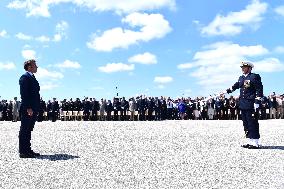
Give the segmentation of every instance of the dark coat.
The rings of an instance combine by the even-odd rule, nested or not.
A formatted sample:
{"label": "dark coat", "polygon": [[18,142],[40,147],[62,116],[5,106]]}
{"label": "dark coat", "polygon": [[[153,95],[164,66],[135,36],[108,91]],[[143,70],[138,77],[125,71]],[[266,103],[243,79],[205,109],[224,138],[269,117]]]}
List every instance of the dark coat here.
{"label": "dark coat", "polygon": [[240,109],[246,110],[253,109],[254,109],[254,103],[256,102],[256,98],[259,97],[263,97],[263,86],[261,81],[261,77],[257,74],[253,73],[250,73],[246,76],[242,75],[241,77],[240,75],[238,82],[235,83],[232,87],[232,89],[228,89],[227,92],[229,93],[237,89],[240,89],[239,105]]}
{"label": "dark coat", "polygon": [[30,108],[35,112],[39,112],[40,108],[40,93],[39,95],[40,87],[38,81],[27,72],[21,76],[19,80],[20,90],[21,97],[22,101],[21,106],[21,110],[24,111]]}

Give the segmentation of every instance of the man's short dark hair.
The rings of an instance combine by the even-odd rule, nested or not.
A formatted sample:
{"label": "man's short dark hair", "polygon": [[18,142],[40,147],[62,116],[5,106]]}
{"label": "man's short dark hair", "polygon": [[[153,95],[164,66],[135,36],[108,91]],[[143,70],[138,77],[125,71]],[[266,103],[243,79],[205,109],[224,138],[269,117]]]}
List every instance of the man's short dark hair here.
{"label": "man's short dark hair", "polygon": [[33,59],[31,59],[24,62],[24,68],[27,72],[29,66],[33,65],[31,64],[37,62]]}

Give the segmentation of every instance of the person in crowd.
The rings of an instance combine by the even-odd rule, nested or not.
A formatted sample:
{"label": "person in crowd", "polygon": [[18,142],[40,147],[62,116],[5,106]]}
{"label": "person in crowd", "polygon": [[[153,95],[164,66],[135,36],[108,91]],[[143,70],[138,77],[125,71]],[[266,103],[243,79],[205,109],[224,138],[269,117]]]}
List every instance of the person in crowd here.
{"label": "person in crowd", "polygon": [[215,111],[215,102],[213,98],[212,97],[211,95],[207,102],[208,112],[208,118],[209,120],[213,120],[214,119]]}
{"label": "person in crowd", "polygon": [[172,120],[173,118],[173,102],[171,98],[169,97],[168,96],[167,103],[167,118],[168,120]]}
{"label": "person in crowd", "polygon": [[89,121],[90,119],[91,104],[91,103],[88,98],[89,97],[85,97],[85,98],[82,105],[83,107],[83,120],[85,121]]}
{"label": "person in crowd", "polygon": [[40,99],[40,106],[38,118],[38,122],[42,122],[42,121],[47,119],[48,118],[44,118],[44,114],[47,110],[45,101],[42,99],[42,96]]}
{"label": "person in crowd", "polygon": [[185,119],[186,111],[186,105],[184,101],[184,99],[179,99],[178,108],[179,116],[181,120],[184,120]]}
{"label": "person in crowd", "polygon": [[270,116],[269,115],[270,119],[276,119],[276,117],[277,111],[276,113],[277,104],[275,92],[274,92],[270,94],[269,99],[269,106],[270,112],[269,110]]}
{"label": "person in crowd", "polygon": [[236,101],[234,97],[232,96],[230,96],[229,101],[229,106],[230,114],[229,119],[231,120],[235,120],[236,118]]}
{"label": "person in crowd", "polygon": [[107,103],[105,99],[102,98],[100,102],[100,111],[99,109],[100,115],[100,121],[105,121],[105,117],[106,107]]}
{"label": "person in crowd", "polygon": [[133,97],[134,98],[130,98],[129,101],[129,105],[130,117],[130,121],[134,121],[135,119],[136,104],[135,98]]}
{"label": "person in crowd", "polygon": [[57,98],[53,98],[53,102],[51,104],[51,118],[52,122],[54,122],[58,119],[59,111],[59,104],[57,100],[55,99]]}
{"label": "person in crowd", "polygon": [[19,118],[20,104],[20,103],[17,99],[17,97],[14,97],[14,101],[12,102],[12,106],[13,118],[13,122],[17,122]]}
{"label": "person in crowd", "polygon": [[127,112],[129,109],[129,103],[126,99],[125,101],[125,97],[122,97],[122,99],[120,103],[120,111],[121,121],[123,121],[127,120]]}
{"label": "person in crowd", "polygon": [[277,104],[277,117],[276,115],[277,119],[283,119],[283,102],[284,104],[283,100],[283,96],[281,95],[276,98]]}
{"label": "person in crowd", "polygon": [[106,119],[107,121],[111,121],[112,120],[111,113],[113,110],[113,105],[111,101],[112,100],[108,100],[107,104],[106,105],[106,111],[107,115]]}

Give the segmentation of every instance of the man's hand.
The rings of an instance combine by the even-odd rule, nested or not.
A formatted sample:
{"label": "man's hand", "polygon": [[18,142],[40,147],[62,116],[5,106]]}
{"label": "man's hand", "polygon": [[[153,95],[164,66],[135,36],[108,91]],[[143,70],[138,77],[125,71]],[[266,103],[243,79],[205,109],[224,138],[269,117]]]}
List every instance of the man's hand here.
{"label": "man's hand", "polygon": [[32,116],[33,115],[33,111],[30,107],[28,110],[27,108],[27,112],[29,116]]}

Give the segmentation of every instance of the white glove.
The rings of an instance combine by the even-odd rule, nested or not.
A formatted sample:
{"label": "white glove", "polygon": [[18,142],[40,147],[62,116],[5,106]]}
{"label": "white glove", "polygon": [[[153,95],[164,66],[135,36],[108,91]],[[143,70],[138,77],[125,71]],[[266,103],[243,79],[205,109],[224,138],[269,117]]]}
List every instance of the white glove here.
{"label": "white glove", "polygon": [[259,104],[255,103],[254,104],[254,108],[255,110],[259,108]]}

